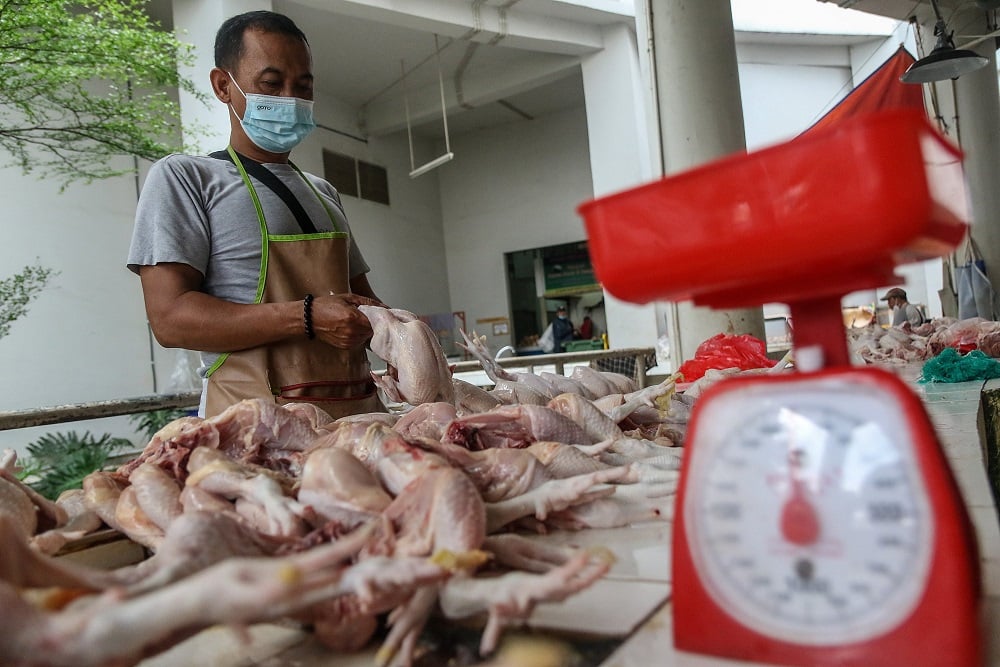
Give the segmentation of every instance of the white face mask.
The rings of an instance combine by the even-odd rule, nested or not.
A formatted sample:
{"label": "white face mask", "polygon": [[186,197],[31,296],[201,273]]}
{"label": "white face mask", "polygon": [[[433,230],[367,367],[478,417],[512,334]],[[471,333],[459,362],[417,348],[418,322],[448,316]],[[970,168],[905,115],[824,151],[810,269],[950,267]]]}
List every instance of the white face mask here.
{"label": "white face mask", "polygon": [[[288,153],[305,138],[315,127],[312,101],[294,97],[284,97],[251,93],[246,95],[231,73],[227,72],[235,86],[246,99],[246,110],[240,123],[251,142],[263,150],[273,153]],[[235,115],[235,111],[230,103],[231,112]]]}

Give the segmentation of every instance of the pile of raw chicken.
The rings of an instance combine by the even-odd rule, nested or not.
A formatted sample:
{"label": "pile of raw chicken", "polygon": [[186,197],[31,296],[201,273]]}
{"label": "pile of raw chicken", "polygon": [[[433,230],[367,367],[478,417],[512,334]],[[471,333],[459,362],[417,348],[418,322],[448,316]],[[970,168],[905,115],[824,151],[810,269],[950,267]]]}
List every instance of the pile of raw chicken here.
{"label": "pile of raw chicken", "polygon": [[848,329],[849,346],[856,361],[863,363],[902,364],[927,360],[939,354],[946,348],[954,348],[962,352],[977,348],[989,356],[1000,357],[1000,322],[976,318],[960,319],[941,317],[916,327],[894,328],[884,329],[873,322],[865,327]]}
{"label": "pile of raw chicken", "polygon": [[[115,470],[91,473],[82,487],[50,503],[16,480],[16,456],[8,451],[0,461],[0,529],[4,546],[0,563],[0,665],[132,665],[218,623],[241,628],[260,622],[300,623],[333,651],[355,651],[379,637],[378,665],[409,665],[420,652],[419,635],[430,617],[484,619],[480,652],[493,652],[504,627],[526,621],[537,604],[564,600],[600,579],[611,566],[610,551],[544,545],[524,532],[612,527],[669,518],[676,488],[683,435],[699,386],[675,394],[673,379],[640,390],[630,378],[578,366],[571,376],[508,372],[495,363],[481,340],[466,336],[466,348],[479,359],[495,385],[488,391],[454,377],[431,329],[409,312],[362,306],[373,325],[372,351],[387,362],[388,372],[374,376],[391,410],[333,420],[307,403],[277,405],[268,400],[244,400],[214,418],[183,417],[157,432],[142,452]],[[147,548],[151,555],[140,563],[109,571],[91,568],[53,556],[65,543],[107,525]]]}

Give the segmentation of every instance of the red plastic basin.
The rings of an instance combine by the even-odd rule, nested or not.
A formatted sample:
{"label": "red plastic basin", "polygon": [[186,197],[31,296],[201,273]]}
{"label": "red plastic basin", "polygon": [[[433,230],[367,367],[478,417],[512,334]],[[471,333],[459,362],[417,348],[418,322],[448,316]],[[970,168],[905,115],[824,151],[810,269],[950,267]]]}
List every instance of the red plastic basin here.
{"label": "red plastic basin", "polygon": [[916,111],[892,111],[869,115],[753,153],[735,155],[629,190],[587,202],[579,207],[589,238],[589,250],[598,279],[613,296],[632,302],[693,299],[698,304],[724,307],[796,300],[817,292],[840,293],[893,282],[892,271],[897,264],[938,257],[951,251],[967,232],[968,210],[960,151]]}

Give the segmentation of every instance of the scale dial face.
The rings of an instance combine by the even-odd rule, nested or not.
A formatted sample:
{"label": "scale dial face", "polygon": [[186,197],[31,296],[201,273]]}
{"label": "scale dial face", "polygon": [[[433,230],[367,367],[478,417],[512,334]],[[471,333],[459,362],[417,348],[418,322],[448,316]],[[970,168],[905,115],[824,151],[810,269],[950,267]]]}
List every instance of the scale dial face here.
{"label": "scale dial face", "polygon": [[908,441],[909,427],[891,395],[868,385],[827,378],[822,380],[754,384],[716,395],[702,407],[691,455],[684,519],[694,567],[716,604],[741,623],[763,635],[793,643],[817,645],[844,644],[869,639],[892,629],[908,616],[917,605],[928,581],[934,528],[928,495]]}

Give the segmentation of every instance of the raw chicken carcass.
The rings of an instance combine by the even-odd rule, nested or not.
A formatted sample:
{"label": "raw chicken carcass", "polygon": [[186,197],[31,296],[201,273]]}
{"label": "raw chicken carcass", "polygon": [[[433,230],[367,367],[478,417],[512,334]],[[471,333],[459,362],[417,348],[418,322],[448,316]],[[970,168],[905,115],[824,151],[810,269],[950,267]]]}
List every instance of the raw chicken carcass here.
{"label": "raw chicken carcass", "polygon": [[309,515],[305,507],[292,497],[291,490],[294,480],[274,471],[229,459],[220,451],[207,448],[197,448],[191,455],[186,486],[196,487],[235,501],[238,512],[254,524],[261,533],[281,538],[301,536],[306,532],[306,519]]}
{"label": "raw chicken carcass", "polygon": [[[220,434],[213,421],[188,416],[171,421],[154,434],[140,455],[120,466],[117,472],[121,481],[127,480],[132,471],[146,462],[160,466],[176,479],[183,482],[186,474],[187,459],[193,449],[197,447],[219,448]],[[108,521],[102,513],[102,518]]]}
{"label": "raw chicken carcass", "polygon": [[[21,527],[11,515],[0,512],[0,541],[3,545],[2,557],[0,557],[0,582],[4,582],[16,588],[62,587],[87,590],[98,590],[106,588],[117,583],[117,579],[104,572],[84,567],[68,560],[52,558],[31,547]],[[0,621],[3,621],[4,610],[0,607]],[[0,658],[7,657],[0,648]]]}
{"label": "raw chicken carcass", "polygon": [[0,476],[0,516],[9,517],[19,533],[26,538],[35,534],[38,520],[36,507],[27,494],[23,492],[19,486],[5,479]]}
{"label": "raw chicken carcass", "polygon": [[529,372],[510,372],[500,366],[492,357],[483,337],[479,337],[474,332],[471,339],[465,331],[461,331],[465,344],[460,346],[473,355],[480,363],[487,375],[494,383],[493,393],[509,404],[533,404],[540,405],[557,394],[550,383],[539,376]]}
{"label": "raw chicken carcass", "polygon": [[104,665],[129,666],[209,626],[220,624],[248,624],[286,617],[323,601],[343,595],[357,595],[366,606],[377,607],[386,599],[399,600],[402,594],[446,578],[450,572],[425,558],[394,558],[374,555],[352,565],[352,561],[370,537],[365,530],[358,535],[287,557],[231,558],[172,584],[143,594],[129,596],[119,589],[88,599],[81,599],[59,612],[47,612],[33,606],[10,584],[0,581],[0,618],[6,630],[0,634],[0,653],[8,664],[30,667],[96,667]]}
{"label": "raw chicken carcass", "polygon": [[127,536],[133,541],[155,551],[164,537],[164,529],[147,516],[140,506],[135,487],[127,486],[121,492],[116,502],[114,524]]}
{"label": "raw chicken carcass", "polygon": [[625,376],[598,371],[586,366],[575,366],[570,377],[584,385],[595,397],[599,398],[608,394],[632,392],[638,389],[634,382],[630,384],[625,384],[619,379]]}
{"label": "raw chicken carcass", "polygon": [[101,519],[87,507],[84,493],[82,489],[70,489],[65,491],[57,498],[56,503],[66,511],[67,517],[66,522],[54,528],[36,534],[31,540],[32,546],[43,553],[54,554],[71,541],[79,539],[101,527]]}
{"label": "raw chicken carcass", "polygon": [[379,485],[374,476],[359,460],[347,452],[336,448],[324,448],[313,451],[306,461],[297,497],[299,502],[309,507],[324,521],[335,522],[342,528],[350,530],[376,517],[389,506],[393,499]]}
{"label": "raw chicken carcass", "polygon": [[455,392],[455,404],[460,416],[484,412],[500,405],[501,401],[491,393],[471,383],[453,377],[452,381]]}
{"label": "raw chicken carcass", "polygon": [[577,380],[563,375],[546,371],[542,371],[538,375],[553,387],[556,394],[571,393],[578,394],[588,399],[592,400],[596,398],[584,385]]}
{"label": "raw chicken carcass", "polygon": [[[383,514],[389,533],[383,530],[379,540],[369,545],[372,553],[388,552],[411,556],[427,555],[442,550],[458,554],[470,554],[462,561],[469,561],[471,567],[478,567],[487,557],[477,550],[486,537],[486,516],[485,505],[473,484],[463,472],[445,465],[431,468],[426,466],[410,468],[405,465],[398,467],[396,474],[406,474],[409,469],[413,480],[404,487]],[[437,599],[437,587],[420,590],[408,601],[394,609],[390,617],[391,629],[376,657],[377,665],[410,664],[417,637],[426,623]],[[393,466],[393,459],[408,456],[400,453],[383,460],[379,467]]]}
{"label": "raw chicken carcass", "polygon": [[619,487],[619,483],[628,483],[638,481],[637,471],[628,466],[608,468],[563,479],[552,479],[524,493],[505,500],[487,505],[487,529],[491,534],[524,517],[532,517],[543,524],[550,514],[614,494]]}
{"label": "raw chicken carcass", "polygon": [[218,449],[236,461],[262,465],[275,470],[285,469],[293,473],[299,472],[294,469],[298,453],[307,450],[315,439],[325,431],[313,427],[309,418],[294,410],[287,410],[270,399],[247,399],[234,404],[210,420],[219,431]]}
{"label": "raw chicken carcass", "polygon": [[178,517],[183,511],[180,499],[182,489],[178,481],[171,477],[159,467],[149,463],[144,463],[134,470],[129,477],[130,487],[135,494],[135,499],[139,507],[146,516],[163,531],[167,529],[172,521]]}
{"label": "raw chicken carcass", "polygon": [[325,435],[314,442],[313,449],[306,453],[309,457],[314,450],[332,447],[342,449],[363,463],[371,472],[375,472],[381,459],[393,453],[410,451],[414,449],[401,435],[390,427],[380,423],[346,422],[340,424],[338,428],[328,431]]}
{"label": "raw chicken carcass", "polygon": [[437,337],[427,324],[408,311],[363,305],[358,308],[369,319],[374,332],[370,344],[371,350],[395,370],[384,375],[373,374],[374,381],[391,397],[395,396],[412,405],[437,401],[454,402],[454,392],[451,381],[451,372]]}
{"label": "raw chicken carcass", "polygon": [[101,471],[95,471],[84,478],[82,484],[86,507],[97,515],[106,524],[119,532],[124,533],[123,527],[118,522],[116,517],[117,505],[123,490],[127,485],[127,480],[116,473]]}
{"label": "raw chicken carcass", "polygon": [[284,409],[298,415],[306,420],[313,429],[319,429],[334,420],[329,414],[312,403],[302,402],[292,402],[283,404]]}
{"label": "raw chicken carcass", "polygon": [[399,415],[385,412],[369,412],[343,416],[323,426],[323,429],[328,431],[337,430],[341,424],[348,423],[362,423],[366,425],[374,423],[379,423],[391,427],[397,422],[400,417]]}
{"label": "raw chicken carcass", "polygon": [[569,418],[581,427],[591,439],[592,443],[622,437],[622,432],[615,421],[600,410],[590,401],[578,394],[570,393],[560,395],[549,401],[548,407]]}
{"label": "raw chicken carcass", "polygon": [[448,425],[444,440],[475,450],[497,447],[524,447],[533,442],[541,440],[566,442],[572,444],[593,444],[593,440],[576,422],[545,406],[527,405],[509,405],[496,408],[487,412],[458,418]]}
{"label": "raw chicken carcass", "polygon": [[392,428],[407,439],[428,438],[439,441],[443,436],[448,424],[457,417],[457,410],[453,404],[442,402],[421,404],[400,418]]}
{"label": "raw chicken carcass", "polygon": [[26,535],[33,535],[39,527],[48,528],[64,525],[68,519],[67,511],[58,504],[44,497],[28,485],[17,478],[18,469],[16,452],[7,448],[0,457],[0,513],[5,513],[15,517],[17,522],[24,528]]}
{"label": "raw chicken carcass", "polygon": [[525,621],[539,603],[561,601],[588,587],[606,574],[614,560],[612,552],[602,549],[579,552],[562,564],[543,574],[515,572],[493,578],[479,579],[457,578],[446,582],[441,597],[441,608],[446,617],[457,619],[469,617],[485,611],[489,616],[480,643],[480,654],[485,655],[495,650],[503,626]]}

